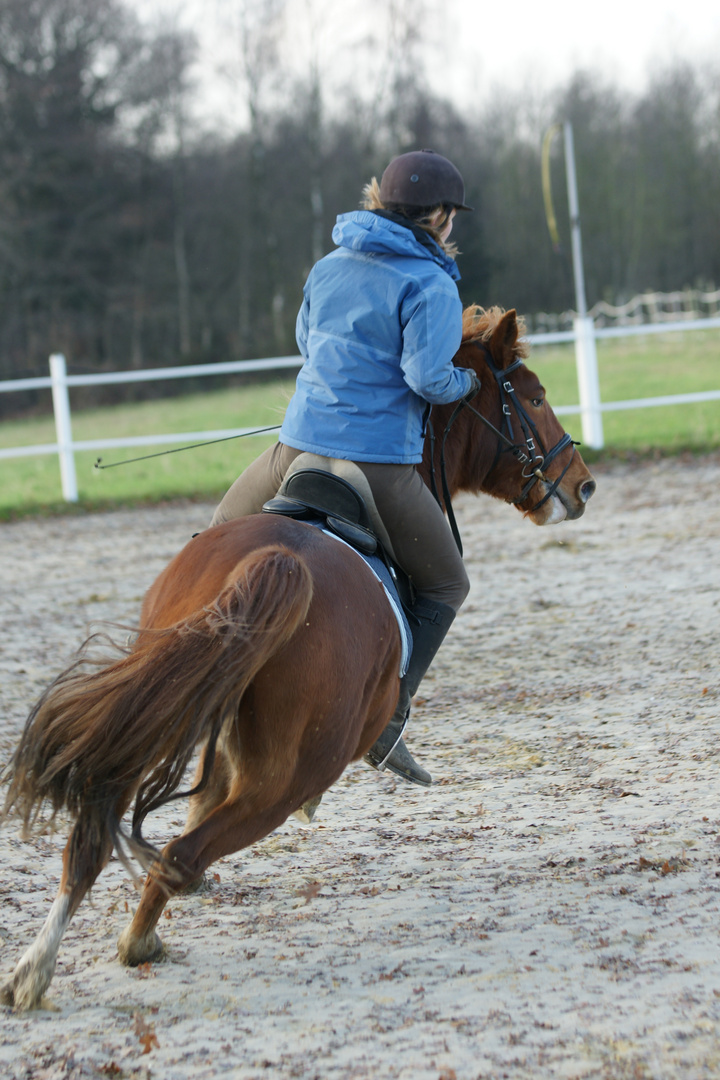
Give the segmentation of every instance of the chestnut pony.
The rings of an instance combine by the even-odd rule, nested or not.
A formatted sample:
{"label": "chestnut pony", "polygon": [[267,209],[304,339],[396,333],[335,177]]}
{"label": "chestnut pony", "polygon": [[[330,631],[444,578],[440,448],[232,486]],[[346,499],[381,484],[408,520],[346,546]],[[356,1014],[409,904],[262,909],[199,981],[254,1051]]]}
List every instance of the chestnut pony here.
{"label": "chestnut pony", "polygon": [[[115,660],[93,660],[86,653],[48,689],[31,714],[12,763],[5,811],[19,814],[27,828],[38,820],[44,806],[68,813],[75,822],[65,848],[60,888],[43,928],[1,993],[3,1001],[20,1009],[37,1007],[51,980],[62,935],[76,909],[116,847],[121,856],[135,855],[149,871],[137,912],[118,942],[120,958],[132,966],[160,957],[163,947],[154,930],[168,897],[198,880],[211,863],[266,836],[291,814],[330,788],[349,763],[364,756],[392,715],[397,700],[401,645],[398,627],[380,584],[354,551],[299,520],[264,514],[229,522],[196,535],[171,562],[147,593],[136,642]],[[538,525],[581,516],[596,484],[548,405],[540,381],[525,367],[515,312],[467,310],[464,338],[455,362],[476,369],[483,389],[467,408],[435,407],[431,423],[438,437],[427,446],[421,475],[439,474],[444,441],[446,497],[458,491],[485,492],[513,503]],[[185,831],[158,853],[141,835],[145,816],[174,795],[195,749],[201,750]],[[120,821],[134,802],[131,833],[127,834]]]}

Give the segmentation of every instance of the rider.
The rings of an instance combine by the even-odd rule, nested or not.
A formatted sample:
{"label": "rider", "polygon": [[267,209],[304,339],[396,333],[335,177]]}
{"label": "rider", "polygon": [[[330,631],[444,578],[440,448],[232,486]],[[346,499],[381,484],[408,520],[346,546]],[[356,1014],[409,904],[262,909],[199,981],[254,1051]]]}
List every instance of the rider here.
{"label": "rider", "polygon": [[413,760],[402,737],[410,702],[469,590],[468,578],[445,517],[414,466],[422,460],[425,427],[431,404],[452,402],[478,393],[479,381],[472,370],[454,367],[453,358],[461,342],[462,308],[456,285],[459,275],[449,237],[457,210],[466,210],[463,178],[450,161],[429,149],[402,154],[391,161],[378,184],[375,178],[363,189],[363,209],[339,216],[332,235],[338,247],[314,266],[307,280],[295,331],[304,362],[276,444],[257,459],[233,484],[214,513],[212,525],[257,512],[277,491],[291,462],[302,451],[354,461],[365,475],[401,567],[409,574],[417,594],[412,623],[413,651],[394,716],[365,757],[370,764],[427,787],[432,777]]}

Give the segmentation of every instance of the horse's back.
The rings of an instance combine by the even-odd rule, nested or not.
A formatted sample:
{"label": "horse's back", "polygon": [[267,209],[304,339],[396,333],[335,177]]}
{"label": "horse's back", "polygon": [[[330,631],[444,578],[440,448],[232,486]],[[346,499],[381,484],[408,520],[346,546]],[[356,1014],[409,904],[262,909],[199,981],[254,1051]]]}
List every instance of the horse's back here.
{"label": "horse's back", "polygon": [[170,626],[212,602],[225,586],[238,563],[251,552],[263,547],[278,544],[303,557],[315,547],[314,538],[306,527],[297,528],[295,522],[285,518],[258,515],[251,517],[236,519],[196,534],[162,571],[146,594],[142,608],[140,627],[157,629]]}
{"label": "horse's back", "polygon": [[[145,596],[140,623],[142,629],[158,629],[171,626],[210,604],[232,580],[236,569],[249,554],[263,548],[284,547],[305,562],[313,578],[314,591],[309,620],[317,626],[331,626],[338,647],[345,648],[344,637],[349,634],[359,647],[364,637],[376,644],[381,641],[399,641],[396,621],[381,585],[359,555],[343,543],[302,522],[276,515],[264,514],[233,520],[200,533],[193,537],[160,574]],[[327,647],[332,652],[334,648],[331,640]]]}

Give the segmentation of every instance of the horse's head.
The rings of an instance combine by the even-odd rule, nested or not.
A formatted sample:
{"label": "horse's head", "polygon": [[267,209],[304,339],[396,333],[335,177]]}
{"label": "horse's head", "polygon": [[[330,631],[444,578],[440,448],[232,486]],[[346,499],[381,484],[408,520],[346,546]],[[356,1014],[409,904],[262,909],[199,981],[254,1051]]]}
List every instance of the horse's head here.
{"label": "horse's head", "polygon": [[[474,368],[481,380],[483,389],[457,417],[457,433],[447,440],[449,490],[484,491],[513,504],[540,526],[580,517],[597,484],[546,400],[545,390],[536,375],[523,364],[529,348],[522,339],[516,311],[473,307],[465,311],[463,342],[454,362],[459,366]],[[429,467],[429,454],[424,467]]]}

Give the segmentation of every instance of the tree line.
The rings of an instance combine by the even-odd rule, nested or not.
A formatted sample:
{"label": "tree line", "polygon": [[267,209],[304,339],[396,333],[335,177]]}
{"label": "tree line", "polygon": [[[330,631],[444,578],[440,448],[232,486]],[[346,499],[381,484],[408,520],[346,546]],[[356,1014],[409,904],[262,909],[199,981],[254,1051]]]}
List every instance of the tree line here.
{"label": "tree line", "polygon": [[[243,71],[249,119],[244,129],[222,137],[191,122],[193,40],[179,31],[149,30],[118,0],[3,0],[0,9],[0,378],[46,373],[49,352],[63,351],[73,371],[125,369],[295,353],[294,325],[304,280],[314,260],[332,247],[331,233],[336,214],[357,208],[361,188],[396,152],[430,146],[456,161],[466,180],[466,198],[475,208],[456,228],[463,301],[516,307],[526,315],[574,306],[561,139],[552,156],[552,186],[562,243],[558,252],[550,241],[543,202],[540,159],[543,134],[552,122],[570,120],[574,131],[588,301],[619,301],[645,289],[666,290],[720,281],[720,72],[679,63],[656,73],[641,93],[619,90],[594,73],[578,72],[550,93],[504,92],[465,112],[429,91],[418,64],[397,63],[381,97],[369,101],[350,93],[329,107],[317,65],[284,96],[262,94],[264,64],[273,57],[254,46]],[[18,395],[1,395],[0,410],[19,407]]]}

